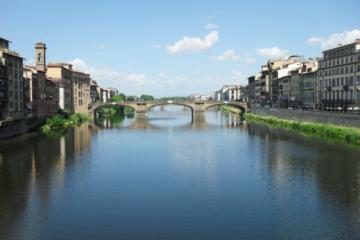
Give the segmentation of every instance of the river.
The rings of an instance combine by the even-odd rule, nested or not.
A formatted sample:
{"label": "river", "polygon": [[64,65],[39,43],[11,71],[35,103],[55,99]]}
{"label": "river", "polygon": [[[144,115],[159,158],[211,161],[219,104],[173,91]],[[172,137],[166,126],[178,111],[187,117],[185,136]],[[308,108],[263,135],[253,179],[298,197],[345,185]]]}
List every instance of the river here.
{"label": "river", "polygon": [[0,240],[33,239],[146,239],[163,240],[180,239],[360,239],[360,149],[299,134],[286,130],[276,129],[253,123],[241,124],[239,117],[233,114],[215,111],[207,112],[205,118],[191,119],[190,112],[180,107],[166,107],[164,112],[157,109],[149,113],[148,119],[136,119],[132,116],[97,119],[97,124],[84,124],[59,137],[48,137],[41,134],[32,134],[0,143]]}

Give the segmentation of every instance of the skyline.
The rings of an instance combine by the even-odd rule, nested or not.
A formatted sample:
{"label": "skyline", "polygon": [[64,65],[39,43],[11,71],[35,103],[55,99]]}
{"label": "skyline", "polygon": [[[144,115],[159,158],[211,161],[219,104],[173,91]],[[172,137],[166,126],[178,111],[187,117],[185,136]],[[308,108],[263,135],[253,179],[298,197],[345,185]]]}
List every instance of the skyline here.
{"label": "skyline", "polygon": [[[348,43],[360,37],[360,26],[356,26],[356,6],[360,6],[355,0],[339,1],[319,1],[315,3],[305,0],[301,6],[281,1],[275,6],[271,3],[263,3],[259,6],[260,1],[244,2],[240,3],[233,1],[210,3],[203,1],[190,4],[179,3],[169,6],[166,1],[144,2],[139,1],[135,3],[124,1],[120,4],[114,1],[93,1],[77,1],[76,3],[66,0],[56,7],[43,0],[33,1],[17,0],[1,4],[8,10],[4,14],[5,24],[1,27],[0,36],[14,42],[10,47],[26,58],[25,64],[33,64],[35,55],[34,46],[36,42],[41,41],[47,44],[47,62],[71,62],[76,69],[87,72],[104,87],[114,87],[127,94],[152,94],[157,97],[176,95],[189,95],[193,93],[207,93],[218,89],[225,84],[245,84],[248,76],[255,74],[260,70],[260,65],[266,62],[268,58],[277,58],[292,55],[300,55],[306,57],[319,57],[322,50],[335,46],[339,43]],[[336,16],[337,20],[330,23],[328,19]],[[7,21],[15,16],[18,21]],[[27,29],[26,25],[34,26]]]}

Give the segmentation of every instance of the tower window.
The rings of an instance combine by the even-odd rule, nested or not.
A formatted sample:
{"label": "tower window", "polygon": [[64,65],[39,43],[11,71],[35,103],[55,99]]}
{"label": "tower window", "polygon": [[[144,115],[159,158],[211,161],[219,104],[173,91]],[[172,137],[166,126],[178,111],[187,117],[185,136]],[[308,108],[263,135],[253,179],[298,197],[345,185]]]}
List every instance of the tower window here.
{"label": "tower window", "polygon": [[41,53],[38,53],[38,63],[42,63],[42,57]]}

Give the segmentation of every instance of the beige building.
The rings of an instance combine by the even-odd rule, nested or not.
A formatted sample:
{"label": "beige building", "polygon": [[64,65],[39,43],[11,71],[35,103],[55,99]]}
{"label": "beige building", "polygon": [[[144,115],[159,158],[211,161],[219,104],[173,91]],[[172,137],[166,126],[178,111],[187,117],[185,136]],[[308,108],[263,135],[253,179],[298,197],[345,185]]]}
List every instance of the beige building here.
{"label": "beige building", "polygon": [[10,41],[0,37],[0,78],[0,99],[1,103],[0,108],[0,120],[11,119],[19,119],[23,118],[23,105],[24,107],[23,98],[23,58],[17,53],[9,49],[9,45]]}
{"label": "beige building", "polygon": [[59,90],[59,104],[60,108],[70,113],[87,113],[90,105],[90,83],[91,79],[89,74],[84,73],[74,70],[72,64],[60,63],[55,64],[49,64],[47,67],[47,75],[50,80],[57,82]]}
{"label": "beige building", "polygon": [[73,100],[73,108],[74,106],[73,112],[78,113],[87,113],[90,105],[91,104],[90,99],[90,81],[91,83],[90,75],[88,74],[76,71],[72,71],[72,78]]}
{"label": "beige building", "polygon": [[115,88],[108,88],[107,91],[108,89],[108,94],[110,99],[113,97],[118,95],[118,90]]}
{"label": "beige building", "polygon": [[345,45],[339,45],[338,47],[324,51],[322,59],[319,61],[318,84],[318,96],[317,94],[318,104],[321,109],[337,109],[346,110],[348,107],[360,105],[360,38],[353,43]]}
{"label": "beige building", "polygon": [[59,108],[69,113],[74,113],[73,100],[73,95],[72,72],[72,64],[59,63],[57,64],[48,64],[47,67],[46,75],[48,79],[57,83],[59,92]]}

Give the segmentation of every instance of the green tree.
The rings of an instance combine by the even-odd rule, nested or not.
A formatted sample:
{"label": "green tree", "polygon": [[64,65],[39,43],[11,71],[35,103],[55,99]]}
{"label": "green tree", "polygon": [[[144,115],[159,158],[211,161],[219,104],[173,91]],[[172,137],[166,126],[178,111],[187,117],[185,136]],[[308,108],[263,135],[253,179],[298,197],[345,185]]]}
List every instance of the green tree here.
{"label": "green tree", "polygon": [[126,95],[123,93],[119,93],[118,96],[122,98],[124,100],[126,100]]}
{"label": "green tree", "polygon": [[124,101],[124,97],[123,99],[122,97],[118,95],[119,96],[114,96],[111,98],[111,102],[119,102]]}
{"label": "green tree", "polygon": [[140,100],[145,101],[153,101],[154,99],[154,97],[150,95],[146,95],[144,94],[140,96]]}
{"label": "green tree", "polygon": [[126,99],[126,101],[135,101],[136,98],[133,96],[127,96]]}

